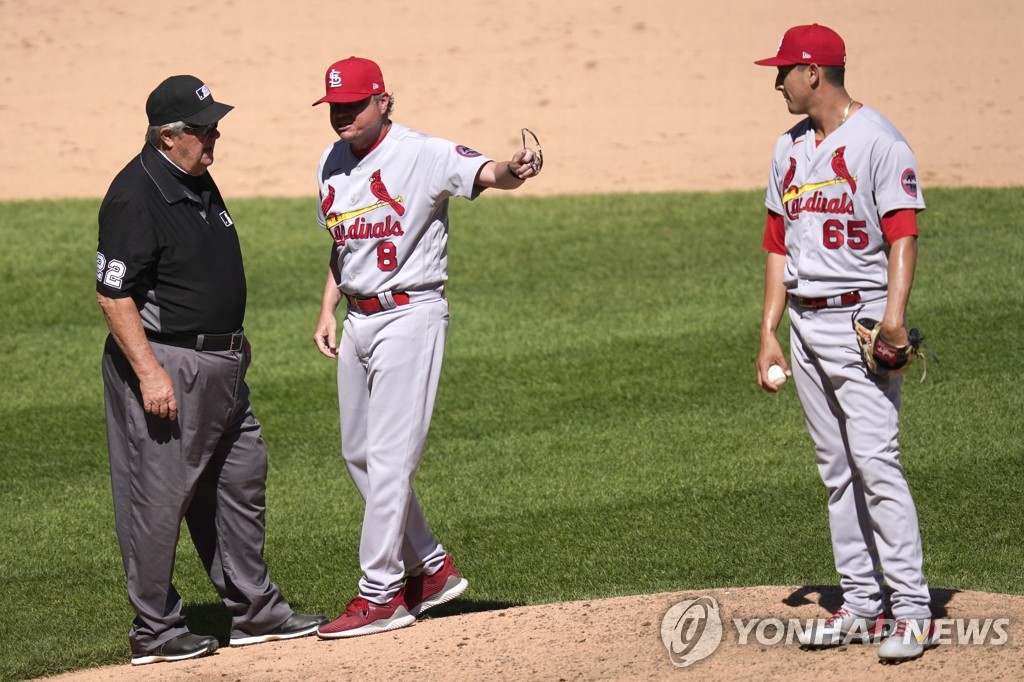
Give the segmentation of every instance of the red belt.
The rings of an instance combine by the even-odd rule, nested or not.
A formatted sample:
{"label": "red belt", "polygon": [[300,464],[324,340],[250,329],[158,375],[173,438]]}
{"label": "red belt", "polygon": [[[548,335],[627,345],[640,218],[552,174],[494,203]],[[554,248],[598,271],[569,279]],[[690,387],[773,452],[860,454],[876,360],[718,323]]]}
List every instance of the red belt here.
{"label": "red belt", "polygon": [[347,297],[349,304],[361,312],[369,314],[392,309],[396,307],[406,305],[410,303],[410,298],[408,294],[395,292],[385,292],[374,297],[366,298],[360,298],[349,295]]}
{"label": "red belt", "polygon": [[830,297],[814,298],[792,297],[800,307],[811,308],[841,307],[852,305],[860,302],[861,296],[859,291],[852,291],[836,296]]}

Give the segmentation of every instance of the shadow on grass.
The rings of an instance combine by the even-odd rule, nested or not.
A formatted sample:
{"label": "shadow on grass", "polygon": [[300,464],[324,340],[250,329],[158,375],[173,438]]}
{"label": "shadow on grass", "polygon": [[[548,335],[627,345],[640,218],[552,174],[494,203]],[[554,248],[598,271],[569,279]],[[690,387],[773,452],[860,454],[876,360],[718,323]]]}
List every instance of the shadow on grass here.
{"label": "shadow on grass", "polygon": [[[834,585],[808,585],[799,588],[786,597],[782,603],[788,606],[797,607],[816,602],[826,613],[832,613],[842,607],[844,602],[841,587]],[[930,592],[932,617],[937,619],[946,618],[948,614],[948,604],[959,590],[932,588]],[[891,589],[885,588],[884,600],[887,612],[891,612],[888,607],[891,602]],[[808,599],[808,595],[817,595],[817,600]]]}

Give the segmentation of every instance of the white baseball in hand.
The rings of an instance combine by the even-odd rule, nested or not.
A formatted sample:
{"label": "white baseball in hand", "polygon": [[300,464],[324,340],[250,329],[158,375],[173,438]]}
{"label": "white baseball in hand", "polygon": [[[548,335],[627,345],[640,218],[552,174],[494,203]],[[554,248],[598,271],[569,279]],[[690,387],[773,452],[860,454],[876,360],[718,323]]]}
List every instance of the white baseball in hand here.
{"label": "white baseball in hand", "polygon": [[780,387],[785,384],[788,378],[781,366],[772,363],[767,370],[767,380],[776,387]]}

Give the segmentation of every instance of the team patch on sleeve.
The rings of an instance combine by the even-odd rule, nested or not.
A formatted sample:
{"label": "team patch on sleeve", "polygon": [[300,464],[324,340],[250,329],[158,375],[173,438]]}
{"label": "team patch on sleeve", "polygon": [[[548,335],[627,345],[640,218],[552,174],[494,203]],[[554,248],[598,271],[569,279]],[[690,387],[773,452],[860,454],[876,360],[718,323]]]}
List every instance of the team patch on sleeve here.
{"label": "team patch on sleeve", "polygon": [[918,195],[918,183],[916,174],[913,168],[908,168],[902,172],[901,184],[905,192],[910,196],[916,198]]}
{"label": "team patch on sleeve", "polygon": [[480,153],[466,146],[462,145],[457,145],[455,149],[458,154],[465,157],[470,158],[481,156]]}

